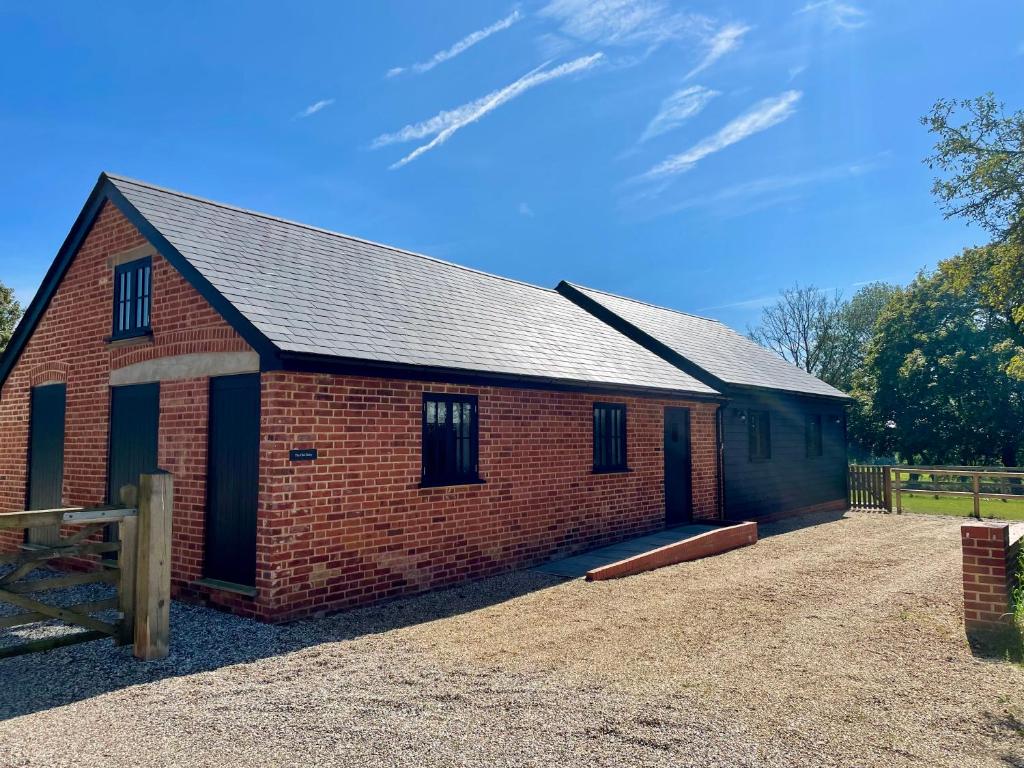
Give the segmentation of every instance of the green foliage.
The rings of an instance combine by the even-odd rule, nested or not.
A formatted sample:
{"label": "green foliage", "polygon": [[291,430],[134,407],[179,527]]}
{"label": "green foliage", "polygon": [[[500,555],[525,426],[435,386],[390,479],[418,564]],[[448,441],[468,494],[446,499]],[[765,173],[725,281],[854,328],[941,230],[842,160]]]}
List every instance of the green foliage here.
{"label": "green foliage", "polygon": [[993,334],[1001,337],[1004,352],[1008,354],[1003,372],[1018,380],[1024,380],[1024,243],[1015,237],[1007,240],[980,247],[966,249],[959,256],[940,262],[939,270],[949,281],[954,290],[975,300],[977,313],[983,313],[992,327]]}
{"label": "green foliage", "polygon": [[1011,592],[1011,596],[1015,619],[1018,626],[1024,627],[1024,546],[1020,546],[1019,548],[1017,561],[1015,565],[1015,577],[1014,586]]}
{"label": "green foliage", "polygon": [[21,316],[21,308],[14,296],[13,290],[0,283],[0,353],[5,349]]}
{"label": "green foliage", "polygon": [[939,99],[921,122],[937,137],[934,154],[925,160],[929,167],[943,171],[946,178],[936,178],[932,190],[939,201],[947,218],[957,217],[978,223],[1000,241],[1015,236],[1021,241],[1024,236],[1024,110],[1006,117],[1003,106],[989,93],[973,99],[959,100]]}
{"label": "green foliage", "polygon": [[862,439],[877,453],[897,456],[910,463],[943,464],[1000,463],[1015,466],[1024,431],[1024,383],[1005,374],[1015,352],[1006,342],[1005,323],[1000,315],[985,304],[982,281],[955,278],[948,267],[931,274],[921,273],[909,287],[894,294],[881,315],[868,348],[856,391],[858,424],[863,426]]}

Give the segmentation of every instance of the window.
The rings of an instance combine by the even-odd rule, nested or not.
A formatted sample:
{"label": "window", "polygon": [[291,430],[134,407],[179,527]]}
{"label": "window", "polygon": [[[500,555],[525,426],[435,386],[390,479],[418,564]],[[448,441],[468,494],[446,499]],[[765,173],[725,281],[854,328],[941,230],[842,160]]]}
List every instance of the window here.
{"label": "window", "polygon": [[811,414],[806,417],[805,432],[805,437],[806,457],[810,458],[823,456],[822,416],[819,414]]}
{"label": "window", "polygon": [[765,461],[771,459],[771,439],[770,416],[769,411],[750,410],[747,414],[749,449],[749,456],[751,461]]}
{"label": "window", "polygon": [[593,409],[594,426],[593,441],[593,471],[598,472],[623,471],[627,469],[626,445],[626,406],[619,404],[595,403]]}
{"label": "window", "polygon": [[477,400],[475,396],[424,393],[423,404],[422,462],[421,484],[425,486],[448,485],[479,482],[478,473],[478,443]]}
{"label": "window", "polygon": [[114,282],[113,339],[144,335],[150,332],[151,264],[151,258],[145,258],[115,266]]}

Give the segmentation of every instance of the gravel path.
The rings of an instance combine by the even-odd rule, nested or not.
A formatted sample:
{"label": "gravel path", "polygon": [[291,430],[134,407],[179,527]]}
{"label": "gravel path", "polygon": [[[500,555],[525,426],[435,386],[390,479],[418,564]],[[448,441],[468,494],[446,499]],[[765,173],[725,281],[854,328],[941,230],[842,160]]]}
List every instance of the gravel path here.
{"label": "gravel path", "polygon": [[590,584],[524,572],[335,617],[274,628],[179,603],[173,609],[174,653],[165,661],[142,665],[105,641],[0,662],[0,766],[271,766],[347,765],[393,766],[1024,766],[1024,668],[974,657],[965,642],[960,614],[958,520],[853,514],[809,527],[766,525],[756,546],[630,578]]}

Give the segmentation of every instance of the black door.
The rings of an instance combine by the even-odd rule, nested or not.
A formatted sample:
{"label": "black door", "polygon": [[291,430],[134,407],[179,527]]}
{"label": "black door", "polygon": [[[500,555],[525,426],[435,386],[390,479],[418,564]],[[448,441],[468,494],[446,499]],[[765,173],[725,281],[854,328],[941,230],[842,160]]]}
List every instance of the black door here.
{"label": "black door", "polygon": [[666,525],[671,526],[689,522],[692,518],[690,435],[690,414],[688,409],[667,407],[664,414],[664,466],[665,489]]}
{"label": "black door", "polygon": [[66,384],[54,384],[32,388],[31,393],[28,475],[29,473],[27,508],[33,510],[58,508],[62,506],[62,490],[64,451],[66,397]]}
{"label": "black door", "polygon": [[120,489],[125,485],[138,485],[140,474],[156,472],[157,468],[159,409],[159,383],[114,387],[111,391],[111,405],[107,499],[108,503],[118,503],[120,499]]}
{"label": "black door", "polygon": [[[28,459],[28,482],[26,508],[31,510],[60,508],[62,504],[66,398],[66,384],[54,384],[36,387],[31,390]],[[59,526],[26,529],[25,541],[36,544],[56,544],[59,540]]]}
{"label": "black door", "polygon": [[256,558],[256,523],[258,492],[258,466],[260,403],[260,384],[259,373],[211,378],[209,413],[209,439],[207,491],[205,574],[207,578],[248,586],[255,586]]}

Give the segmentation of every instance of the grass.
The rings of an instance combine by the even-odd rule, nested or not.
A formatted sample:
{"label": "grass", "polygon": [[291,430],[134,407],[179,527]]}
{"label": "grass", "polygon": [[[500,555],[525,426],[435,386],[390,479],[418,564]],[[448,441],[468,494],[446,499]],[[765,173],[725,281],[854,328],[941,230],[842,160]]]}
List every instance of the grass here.
{"label": "grass", "polygon": [[[903,511],[912,513],[969,517],[973,515],[973,499],[969,497],[934,496],[925,492],[901,493]],[[980,504],[982,518],[1012,521],[1024,521],[1024,498],[1017,500],[983,499]]]}

